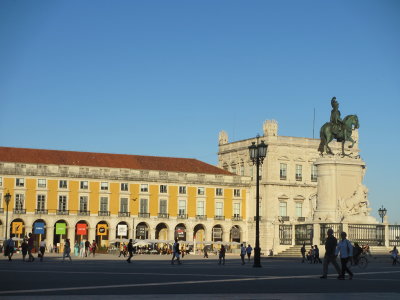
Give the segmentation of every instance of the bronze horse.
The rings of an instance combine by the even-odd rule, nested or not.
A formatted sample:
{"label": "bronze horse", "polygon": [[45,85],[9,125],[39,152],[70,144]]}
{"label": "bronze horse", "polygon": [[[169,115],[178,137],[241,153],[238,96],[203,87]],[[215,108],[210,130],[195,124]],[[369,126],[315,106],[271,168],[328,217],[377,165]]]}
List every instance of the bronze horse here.
{"label": "bronze horse", "polygon": [[344,145],[347,140],[353,143],[349,147],[349,149],[353,147],[356,141],[353,140],[351,136],[353,128],[358,130],[359,126],[359,123],[357,115],[348,115],[343,119],[343,123],[341,127],[341,130],[336,133],[332,131],[333,127],[331,122],[326,123],[321,127],[320,134],[320,140],[321,138],[320,144],[318,150],[321,154],[327,153],[328,154],[334,155],[334,154],[328,144],[334,139],[338,140],[336,141],[342,143],[342,156],[346,156],[344,149]]}

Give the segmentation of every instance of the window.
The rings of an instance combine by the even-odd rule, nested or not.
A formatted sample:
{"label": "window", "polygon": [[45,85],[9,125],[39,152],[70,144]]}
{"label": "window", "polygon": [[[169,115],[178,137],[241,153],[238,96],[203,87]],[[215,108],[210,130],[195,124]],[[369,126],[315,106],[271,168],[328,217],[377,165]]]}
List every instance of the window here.
{"label": "window", "polygon": [[240,197],[240,189],[234,189],[234,197]]}
{"label": "window", "polygon": [[120,212],[128,212],[128,198],[121,198],[120,201]]}
{"label": "window", "polygon": [[201,200],[199,201],[197,201],[197,215],[202,216],[206,215],[205,214],[205,202]]}
{"label": "window", "polygon": [[179,186],[179,194],[186,194],[186,186]]}
{"label": "window", "polygon": [[159,205],[160,205],[159,209],[159,213],[164,214],[168,213],[167,212],[167,200],[163,199],[161,199]]}
{"label": "window", "polygon": [[16,186],[19,187],[24,187],[24,178],[16,178]]}
{"label": "window", "polygon": [[280,163],[280,179],[282,180],[286,180],[287,178],[287,164],[283,163]]}
{"label": "window", "polygon": [[312,182],[316,182],[317,180],[317,167],[316,165],[312,165],[311,168],[311,180]]}
{"label": "window", "polygon": [[87,212],[88,210],[88,197],[86,196],[81,196],[80,199],[80,211],[83,212]]}
{"label": "window", "polygon": [[3,184],[3,180],[1,176],[0,178],[0,186],[4,185]]}
{"label": "window", "polygon": [[216,196],[223,196],[223,189],[221,188],[216,188]]}
{"label": "window", "polygon": [[223,202],[216,202],[215,211],[215,216],[219,217],[222,216],[223,216]]}
{"label": "window", "polygon": [[38,179],[38,188],[46,188],[46,179]]}
{"label": "window", "polygon": [[298,165],[297,163],[296,168],[296,181],[302,181],[302,165]]}
{"label": "window", "polygon": [[178,215],[185,215],[186,213],[186,201],[184,200],[179,200],[178,207]]}
{"label": "window", "polygon": [[280,202],[279,207],[279,216],[287,216],[287,202]]}
{"label": "window", "polygon": [[240,203],[233,203],[233,216],[235,217],[239,217],[240,215]]}
{"label": "window", "polygon": [[108,190],[108,182],[101,182],[101,190]]}
{"label": "window", "polygon": [[141,184],[141,186],[140,191],[143,192],[148,192],[148,184]]}
{"label": "window", "polygon": [[59,188],[67,188],[67,180],[60,180],[59,183]]}
{"label": "window", "polygon": [[81,181],[80,184],[80,189],[84,190],[88,189],[88,181]]}
{"label": "window", "polygon": [[128,191],[128,183],[121,183],[121,191]]}
{"label": "window", "polygon": [[45,195],[37,195],[37,210],[40,211],[46,210],[45,209]]}
{"label": "window", "polygon": [[100,210],[101,212],[105,212],[108,211],[108,197],[101,197],[100,200]]}
{"label": "window", "polygon": [[160,185],[160,193],[167,193],[167,185]]}
{"label": "window", "polygon": [[148,213],[148,199],[140,199],[140,213]]}
{"label": "window", "polygon": [[205,192],[204,187],[199,187],[197,190],[197,194],[200,195],[204,195]]}
{"label": "window", "polygon": [[296,202],[296,217],[302,217],[302,202]]}
{"label": "window", "polygon": [[59,205],[58,207],[59,211],[66,211],[67,209],[67,196],[63,195],[60,195],[59,198]]}
{"label": "window", "polygon": [[237,171],[236,166],[237,165],[232,164],[231,167],[231,173],[236,174]]}
{"label": "window", "polygon": [[24,195],[22,194],[16,194],[15,197],[15,209],[18,210],[23,210],[24,208]]}
{"label": "window", "polygon": [[241,162],[240,171],[240,175],[243,176],[245,175],[245,169],[244,162]]}

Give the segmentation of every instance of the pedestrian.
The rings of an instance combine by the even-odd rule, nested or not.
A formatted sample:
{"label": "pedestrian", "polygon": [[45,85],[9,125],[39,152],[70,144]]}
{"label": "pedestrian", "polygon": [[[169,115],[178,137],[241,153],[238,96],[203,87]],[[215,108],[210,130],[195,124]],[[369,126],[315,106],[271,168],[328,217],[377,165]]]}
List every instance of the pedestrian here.
{"label": "pedestrian", "polygon": [[80,249],[80,257],[84,257],[85,253],[85,243],[83,239],[80,241],[80,247],[79,245]]}
{"label": "pedestrian", "polygon": [[5,256],[8,256],[8,260],[11,261],[12,261],[12,257],[14,253],[15,244],[13,239],[12,238],[10,234],[10,238],[6,241],[5,248]]}
{"label": "pedestrian", "polygon": [[391,255],[393,261],[392,265],[396,265],[398,258],[398,254],[399,252],[397,248],[396,247],[395,245],[394,248],[389,252]]}
{"label": "pedestrian", "polygon": [[253,249],[250,244],[249,244],[247,248],[246,247],[247,258],[248,256],[248,260],[250,263],[251,254]]}
{"label": "pedestrian", "polygon": [[90,247],[90,243],[87,239],[85,242],[85,257],[86,257],[91,254],[89,252]]}
{"label": "pedestrian", "polygon": [[306,250],[305,243],[303,243],[303,245],[300,250],[302,255],[302,262],[303,264],[306,260],[306,255],[305,257]]}
{"label": "pedestrian", "polygon": [[33,257],[32,253],[34,246],[34,237],[32,233],[29,233],[28,236],[29,236],[28,243],[28,248],[29,262],[33,262],[34,261],[34,257]]}
{"label": "pedestrian", "polygon": [[203,258],[208,258],[208,247],[206,246],[204,246],[203,250],[204,254]]}
{"label": "pedestrian", "polygon": [[28,244],[26,238],[24,238],[22,244],[21,243],[21,248],[23,260],[25,263],[25,259],[28,251]]}
{"label": "pedestrian", "polygon": [[122,254],[125,258],[126,255],[125,250],[125,245],[124,243],[120,243],[119,248],[120,252],[119,254],[119,258]]}
{"label": "pedestrian", "polygon": [[245,260],[244,260],[246,253],[246,249],[244,245],[242,243],[240,247],[240,254],[242,265],[246,264],[245,263]]}
{"label": "pedestrian", "polygon": [[174,258],[175,260],[175,257],[178,262],[178,264],[181,264],[180,257],[180,250],[179,246],[178,239],[175,239],[175,243],[174,243],[172,251],[173,251],[173,255],[172,257],[171,264],[174,264]]}
{"label": "pedestrian", "polygon": [[44,240],[42,241],[41,241],[39,245],[39,250],[40,260],[42,263],[44,256],[44,254],[47,248],[46,243],[46,241]]}
{"label": "pedestrian", "polygon": [[341,235],[341,240],[338,244],[335,253],[337,256],[340,252],[341,266],[341,275],[337,277],[340,280],[345,280],[345,274],[346,270],[349,275],[349,280],[353,279],[353,274],[349,269],[347,266],[348,260],[352,260],[353,254],[353,247],[351,243],[346,239],[347,235],[346,232],[342,232]]}
{"label": "pedestrian", "polygon": [[219,263],[217,264],[221,265],[221,261],[224,266],[225,264],[225,257],[226,249],[224,245],[221,245],[221,247],[219,251]]}
{"label": "pedestrian", "polygon": [[185,252],[184,247],[182,246],[181,250],[182,260],[184,258]]}
{"label": "pedestrian", "polygon": [[323,275],[319,278],[323,279],[327,279],[328,270],[328,266],[331,262],[338,274],[338,276],[340,275],[341,271],[338,264],[336,260],[337,254],[336,256],[335,252],[337,245],[337,239],[333,236],[333,231],[330,227],[327,232],[327,238],[325,244],[325,254],[323,264]]}
{"label": "pedestrian", "polygon": [[[128,263],[131,263],[131,259],[133,256],[133,250],[134,250],[133,248],[132,239],[130,239],[128,244],[127,246],[127,250],[129,254],[129,256],[127,260]],[[125,258],[125,255],[124,256]]]}
{"label": "pedestrian", "polygon": [[71,250],[70,241],[71,240],[67,239],[65,240],[63,256],[63,261],[65,261],[65,257],[68,257],[71,263],[72,261],[72,259],[70,255]]}
{"label": "pedestrian", "polygon": [[95,256],[95,255],[97,248],[97,244],[95,240],[94,239],[91,246],[92,250],[92,254],[94,258]]}
{"label": "pedestrian", "polygon": [[314,263],[321,263],[322,265],[322,262],[320,258],[319,257],[319,249],[317,245],[314,245]]}
{"label": "pedestrian", "polygon": [[74,254],[75,256],[79,256],[79,243],[80,242],[76,241],[74,247]]}

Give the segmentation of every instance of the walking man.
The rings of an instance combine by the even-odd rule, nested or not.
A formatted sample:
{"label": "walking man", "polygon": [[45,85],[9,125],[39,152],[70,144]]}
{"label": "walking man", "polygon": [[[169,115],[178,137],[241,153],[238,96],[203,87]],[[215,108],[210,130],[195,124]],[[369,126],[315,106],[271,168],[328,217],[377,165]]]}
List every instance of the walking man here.
{"label": "walking man", "polygon": [[352,259],[353,255],[353,247],[351,243],[346,239],[347,235],[346,232],[342,232],[341,235],[341,239],[342,239],[338,244],[335,253],[337,256],[340,252],[341,266],[341,275],[337,278],[340,280],[345,280],[345,274],[346,270],[349,275],[349,280],[353,279],[353,274],[349,269],[347,266],[348,261]]}
{"label": "walking man", "polygon": [[[130,239],[128,245],[127,244],[127,248],[129,255],[129,256],[127,260],[128,263],[131,263],[131,259],[133,256],[133,248],[132,239]],[[125,258],[125,255],[124,256]]]}
{"label": "walking man", "polygon": [[46,245],[46,241],[44,239],[43,241],[41,241],[39,246],[40,258],[41,263],[43,260],[44,254],[47,247]]}
{"label": "walking man", "polygon": [[5,256],[8,256],[8,260],[11,261],[14,253],[14,250],[15,244],[10,234],[10,238],[6,241],[5,246]]}
{"label": "walking man", "polygon": [[305,243],[303,243],[303,246],[301,248],[302,259],[302,263],[304,263],[306,261],[306,257],[305,256],[306,250]]}
{"label": "walking man", "polygon": [[240,247],[241,251],[240,254],[242,265],[246,264],[245,263],[245,260],[244,260],[246,253],[246,249],[244,245],[242,243],[241,245],[241,249]]}
{"label": "walking man", "polygon": [[66,239],[65,242],[63,254],[63,262],[65,261],[65,257],[68,257],[71,263],[72,261],[72,259],[70,255],[71,250],[70,241],[69,239]]}
{"label": "walking man", "polygon": [[222,264],[225,265],[225,256],[226,250],[224,245],[221,245],[221,247],[219,253],[219,263],[217,264],[221,265],[221,260],[222,262]]}
{"label": "walking man", "polygon": [[87,239],[85,242],[85,257],[89,256],[88,255],[88,252],[90,256],[89,250],[90,246],[90,243]]}
{"label": "walking man", "polygon": [[[333,263],[332,264],[335,268],[339,276],[340,274],[340,269],[338,264],[336,260],[337,255],[335,253],[336,248],[337,244],[337,240],[333,235],[333,231],[330,227],[327,232],[327,238],[325,244],[325,254],[323,264],[323,275],[319,278],[323,279],[327,279],[328,269],[328,267],[329,263]],[[303,245],[303,246],[305,250],[305,245]],[[304,260],[304,255],[303,258]]]}
{"label": "walking man", "polygon": [[204,255],[203,258],[208,258],[208,251],[207,246],[204,246],[203,253],[204,251]]}
{"label": "walking man", "polygon": [[247,248],[246,247],[247,258],[248,256],[248,260],[250,263],[251,254],[253,249],[250,244],[249,244]]}
{"label": "walking man", "polygon": [[34,260],[34,258],[32,254],[32,251],[34,247],[34,238],[32,234],[33,233],[29,233],[28,246],[28,253],[29,257],[28,261],[31,262],[35,261]]}
{"label": "walking man", "polygon": [[174,264],[174,259],[176,258],[178,262],[178,264],[181,264],[180,257],[180,250],[179,246],[178,239],[175,239],[175,242],[173,246],[173,256],[171,262],[171,264]]}

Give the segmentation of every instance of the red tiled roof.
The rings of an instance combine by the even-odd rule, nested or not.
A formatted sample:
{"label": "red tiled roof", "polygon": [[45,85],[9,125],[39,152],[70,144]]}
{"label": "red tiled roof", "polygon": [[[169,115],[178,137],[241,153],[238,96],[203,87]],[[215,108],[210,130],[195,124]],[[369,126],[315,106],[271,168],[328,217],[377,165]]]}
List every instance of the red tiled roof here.
{"label": "red tiled roof", "polygon": [[233,175],[233,174],[217,167],[195,159],[185,158],[162,157],[133,155],[99,153],[66,151],[20,148],[4,147],[0,147],[0,162],[10,162],[32,164],[44,164],[64,165],[87,166],[97,167],[124,168],[142,170],[154,170],[178,172],[211,174],[224,175]]}

